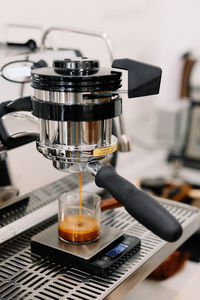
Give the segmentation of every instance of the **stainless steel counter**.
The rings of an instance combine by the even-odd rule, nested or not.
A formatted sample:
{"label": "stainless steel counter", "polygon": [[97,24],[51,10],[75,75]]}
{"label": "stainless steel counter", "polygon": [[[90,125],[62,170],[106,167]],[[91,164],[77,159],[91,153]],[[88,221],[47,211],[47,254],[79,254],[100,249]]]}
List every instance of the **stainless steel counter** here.
{"label": "stainless steel counter", "polygon": [[131,289],[144,279],[153,270],[171,253],[199,228],[200,222],[200,215],[198,209],[185,205],[165,200],[159,199],[160,203],[166,207],[182,224],[183,228],[183,234],[179,241],[175,243],[168,243],[160,239],[145,228],[136,221],[122,208],[120,208],[102,213],[102,223],[119,228],[125,232],[141,237],[142,243],[141,249],[138,254],[131,258],[121,267],[111,275],[104,278],[97,277],[77,269],[71,268],[61,265],[56,265],[51,258],[47,258],[43,259],[30,253],[30,236],[50,225],[54,220],[43,225],[38,226],[1,245],[0,252],[0,299],[67,299],[71,300],[112,299],[118,300],[123,298],[128,292]]}

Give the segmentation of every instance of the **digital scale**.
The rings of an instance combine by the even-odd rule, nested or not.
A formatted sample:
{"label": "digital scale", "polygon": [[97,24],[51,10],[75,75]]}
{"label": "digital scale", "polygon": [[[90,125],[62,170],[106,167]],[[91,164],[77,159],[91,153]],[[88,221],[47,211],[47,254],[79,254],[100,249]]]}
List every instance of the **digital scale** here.
{"label": "digital scale", "polygon": [[123,234],[121,230],[103,225],[101,226],[100,237],[97,241],[87,244],[74,244],[62,241],[58,235],[58,225],[57,223],[32,237],[31,244],[31,251],[43,257],[52,257],[58,261],[70,266],[77,267],[83,271],[90,272],[96,275],[101,276],[109,275],[112,271],[116,269],[128,259],[139,251],[141,242],[139,238],[133,236],[128,234]]}

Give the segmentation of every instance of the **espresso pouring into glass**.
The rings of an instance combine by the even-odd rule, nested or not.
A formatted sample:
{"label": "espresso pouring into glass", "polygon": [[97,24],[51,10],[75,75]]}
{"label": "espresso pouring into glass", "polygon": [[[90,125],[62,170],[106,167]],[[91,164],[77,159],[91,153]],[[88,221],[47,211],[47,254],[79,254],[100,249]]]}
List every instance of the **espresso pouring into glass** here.
{"label": "espresso pouring into glass", "polygon": [[[132,216],[149,229],[162,238],[168,241],[175,241],[182,235],[182,228],[176,219],[155,200],[149,195],[139,190],[132,184],[116,173],[115,169],[110,166],[104,166],[105,161],[108,161],[117,149],[117,137],[112,134],[112,120],[122,114],[122,100],[120,96],[121,78],[122,73],[114,69],[128,70],[128,97],[132,98],[157,94],[159,90],[161,77],[161,68],[145,64],[128,59],[118,59],[113,61],[112,69],[100,67],[99,60],[84,58],[73,59],[55,60],[52,67],[43,67],[32,71],[32,86],[34,90],[34,96],[21,98],[14,101],[8,101],[0,104],[0,141],[8,150],[23,144],[35,140],[38,151],[53,162],[53,166],[57,169],[66,172],[82,173],[87,171],[94,175],[96,185],[105,189],[117,200],[121,203]],[[5,127],[2,118],[6,114],[17,111],[30,111],[40,121],[40,135],[28,135],[10,137]],[[77,224],[83,224],[83,210],[79,208],[77,215]],[[69,221],[74,223],[73,218]]]}
{"label": "espresso pouring into glass", "polygon": [[86,192],[82,192],[82,196],[81,203],[79,203],[79,198],[80,194],[74,192],[72,193],[65,193],[61,195],[59,199],[58,218],[58,233],[60,238],[65,241],[82,244],[92,242],[98,239],[100,234],[100,203],[101,199],[98,195],[91,193]]}

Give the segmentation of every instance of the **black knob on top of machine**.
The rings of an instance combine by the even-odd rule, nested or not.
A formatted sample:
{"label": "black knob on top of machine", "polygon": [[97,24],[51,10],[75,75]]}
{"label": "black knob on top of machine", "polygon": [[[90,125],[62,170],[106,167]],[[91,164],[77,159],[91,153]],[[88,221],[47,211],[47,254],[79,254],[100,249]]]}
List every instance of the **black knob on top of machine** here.
{"label": "black knob on top of machine", "polygon": [[76,58],[72,59],[68,58],[61,60],[54,60],[53,62],[53,66],[56,73],[66,75],[74,75],[76,76],[89,75],[97,73],[100,67],[100,63],[99,60],[91,59],[86,58],[88,57],[83,57],[79,58]]}
{"label": "black knob on top of machine", "polygon": [[112,67],[115,68],[124,70],[128,70],[128,97],[131,98],[146,96],[157,94],[159,93],[162,70],[159,67],[143,63],[126,58],[122,58],[124,59],[117,59],[113,61]]}
{"label": "black knob on top of machine", "polygon": [[94,92],[114,92],[118,90],[121,86],[121,72],[117,71],[113,71],[113,69],[109,68],[100,67],[100,63],[98,59],[93,59],[85,57],[74,57],[76,58],[57,59],[53,61],[53,67],[42,68],[33,70],[31,74],[32,74],[32,86],[34,89],[45,90],[55,92],[76,92],[80,93],[84,92],[88,92],[92,94]]}

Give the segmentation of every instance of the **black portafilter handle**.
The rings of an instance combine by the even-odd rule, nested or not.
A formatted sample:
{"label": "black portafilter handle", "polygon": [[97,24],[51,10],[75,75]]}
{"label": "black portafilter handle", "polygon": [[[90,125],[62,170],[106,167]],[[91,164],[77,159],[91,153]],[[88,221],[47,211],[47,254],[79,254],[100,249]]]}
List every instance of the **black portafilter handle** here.
{"label": "black portafilter handle", "polygon": [[182,234],[182,227],[180,223],[163,207],[151,196],[143,191],[138,189],[131,183],[124,178],[117,174],[114,168],[110,166],[107,166],[100,169],[97,173],[95,177],[95,182],[97,186],[105,189],[120,203],[124,206],[128,213],[141,223],[143,225],[161,238],[169,242],[174,242],[179,239]]}

